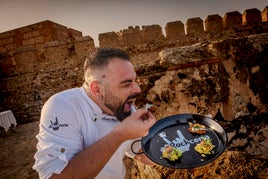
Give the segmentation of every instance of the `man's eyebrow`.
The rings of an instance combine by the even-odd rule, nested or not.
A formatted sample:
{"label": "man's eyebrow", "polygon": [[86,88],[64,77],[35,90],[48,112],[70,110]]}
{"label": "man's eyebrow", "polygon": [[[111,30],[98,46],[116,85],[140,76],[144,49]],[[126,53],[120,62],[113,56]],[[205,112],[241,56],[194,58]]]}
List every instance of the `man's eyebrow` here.
{"label": "man's eyebrow", "polygon": [[120,84],[130,83],[134,81],[131,79],[127,79],[122,81],[121,80]]}

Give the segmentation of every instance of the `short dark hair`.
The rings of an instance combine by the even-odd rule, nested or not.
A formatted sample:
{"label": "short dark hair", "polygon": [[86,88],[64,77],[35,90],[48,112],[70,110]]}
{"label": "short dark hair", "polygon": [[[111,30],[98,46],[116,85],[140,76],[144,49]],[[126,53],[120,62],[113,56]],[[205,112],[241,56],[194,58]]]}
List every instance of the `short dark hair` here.
{"label": "short dark hair", "polygon": [[107,47],[105,48],[97,48],[95,53],[90,57],[92,58],[86,59],[86,61],[84,66],[85,70],[88,68],[101,67],[108,65],[110,59],[115,58],[119,58],[123,60],[127,60],[130,61],[130,58],[128,54],[124,51],[118,48],[111,48]]}
{"label": "short dark hair", "polygon": [[87,81],[88,82],[90,77],[95,69],[100,69],[107,66],[112,58],[119,58],[123,60],[130,61],[130,57],[125,51],[121,50],[123,49],[106,47],[104,48],[97,48],[95,52],[95,53],[92,54],[90,58],[86,59],[85,63],[84,64],[84,73],[85,81]]}

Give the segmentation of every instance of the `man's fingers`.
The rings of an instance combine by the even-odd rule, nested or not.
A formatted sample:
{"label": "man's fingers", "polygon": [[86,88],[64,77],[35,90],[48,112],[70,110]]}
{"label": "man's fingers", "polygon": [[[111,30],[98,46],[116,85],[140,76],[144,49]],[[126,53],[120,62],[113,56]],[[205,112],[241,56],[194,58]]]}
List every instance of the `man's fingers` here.
{"label": "man's fingers", "polygon": [[132,114],[135,115],[136,115],[137,119],[147,120],[148,119],[147,112],[148,114],[148,110],[144,109],[139,109],[134,113]]}

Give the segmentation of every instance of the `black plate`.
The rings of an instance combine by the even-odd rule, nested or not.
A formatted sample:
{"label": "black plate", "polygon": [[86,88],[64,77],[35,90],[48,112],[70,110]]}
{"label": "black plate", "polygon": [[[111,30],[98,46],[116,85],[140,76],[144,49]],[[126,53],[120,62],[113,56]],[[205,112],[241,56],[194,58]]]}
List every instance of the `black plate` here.
{"label": "black plate", "polygon": [[[148,135],[142,138],[141,143],[143,151],[147,157],[156,163],[163,166],[171,168],[175,168],[186,169],[198,167],[203,166],[213,161],[221,155],[225,149],[227,144],[227,136],[223,128],[216,122],[212,119],[208,117],[195,114],[177,114],[179,115],[170,116],[157,121],[151,128]],[[210,138],[212,142],[215,147],[213,150],[214,153],[206,156],[207,157],[202,157],[199,153],[195,151],[194,147],[200,142],[202,137]],[[161,148],[168,144],[169,144],[178,148],[183,151],[182,157],[177,160],[172,162],[167,159],[162,158],[162,153]],[[193,134],[188,131],[189,126],[188,122],[197,123],[204,125],[208,128],[207,132],[204,134]]]}

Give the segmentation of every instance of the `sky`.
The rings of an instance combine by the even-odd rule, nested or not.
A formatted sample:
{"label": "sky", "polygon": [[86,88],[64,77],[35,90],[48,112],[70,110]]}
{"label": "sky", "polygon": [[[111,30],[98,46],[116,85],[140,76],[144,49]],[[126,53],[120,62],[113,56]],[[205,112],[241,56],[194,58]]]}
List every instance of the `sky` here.
{"label": "sky", "polygon": [[242,14],[247,9],[256,8],[262,11],[268,4],[268,0],[0,0],[0,33],[40,22],[45,20],[49,20],[62,25],[81,31],[84,36],[89,36],[93,38],[96,46],[98,46],[98,35],[101,33],[111,32],[113,31],[118,32],[131,26],[139,26],[140,28],[144,25],[150,25],[159,24],[162,28],[163,33],[165,36],[165,25],[169,22],[176,21],[180,21],[185,24],[186,20],[192,18],[199,17],[204,20],[209,15],[217,14],[223,17],[228,12],[237,11]]}

